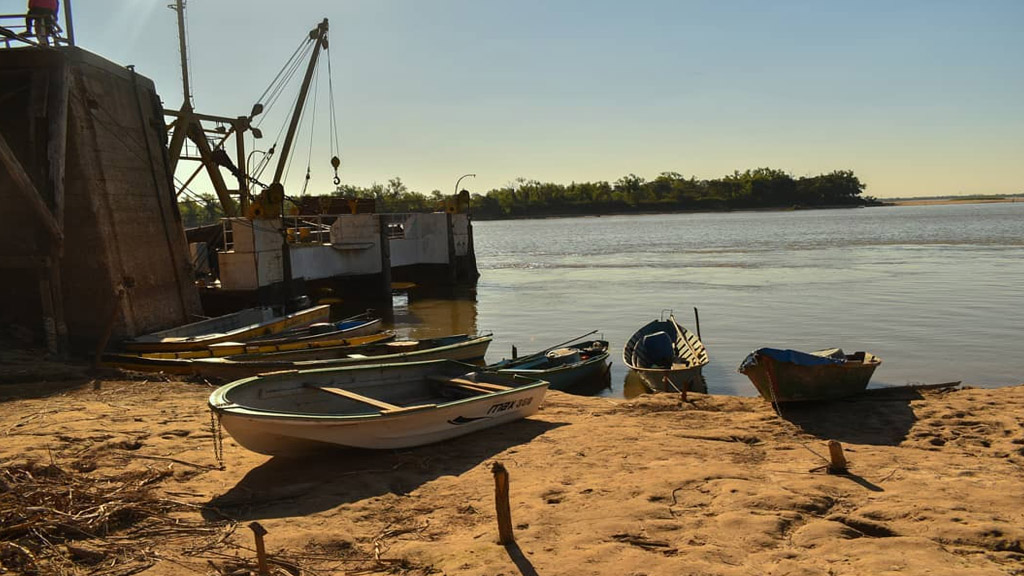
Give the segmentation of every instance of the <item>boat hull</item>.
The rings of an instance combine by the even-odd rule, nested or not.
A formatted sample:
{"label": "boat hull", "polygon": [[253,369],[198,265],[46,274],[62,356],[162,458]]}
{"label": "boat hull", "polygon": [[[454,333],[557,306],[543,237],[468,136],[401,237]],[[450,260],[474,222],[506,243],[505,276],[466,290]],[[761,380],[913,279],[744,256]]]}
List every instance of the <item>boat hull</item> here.
{"label": "boat hull", "polygon": [[159,372],[180,375],[194,375],[223,381],[243,378],[266,372],[328,368],[336,368],[375,364],[390,364],[444,359],[465,362],[476,362],[482,360],[492,339],[490,336],[481,336],[445,346],[389,354],[361,355],[362,348],[350,348],[340,357],[318,360],[297,361],[285,360],[260,360],[256,354],[252,360],[241,361],[225,357],[187,359],[135,357],[106,357],[103,365],[136,371]]}
{"label": "boat hull", "polygon": [[133,352],[171,352],[200,350],[217,343],[243,341],[262,336],[277,334],[285,331],[314,323],[328,321],[330,314],[330,306],[324,305],[310,308],[282,316],[273,316],[269,309],[248,309],[240,312],[138,337],[123,343],[123,349]]}
{"label": "boat hull", "polygon": [[343,338],[324,340],[298,340],[292,341],[286,340],[275,343],[269,343],[261,341],[235,342],[226,342],[211,345],[201,350],[196,350],[176,352],[157,352],[143,353],[136,355],[110,355],[111,358],[130,358],[142,357],[158,359],[191,359],[261,354],[269,354],[318,348],[342,348],[346,347],[355,348],[375,344],[384,343],[395,339],[395,333],[389,330],[373,334],[353,336]]}
{"label": "boat hull", "polygon": [[641,383],[643,387],[652,392],[678,392],[689,391],[701,393],[707,393],[707,387],[702,372],[703,366],[697,366],[692,368],[676,369],[631,369],[631,373]]}
{"label": "boat hull", "polygon": [[[408,448],[447,440],[530,416],[539,410],[548,386],[547,382],[531,380],[516,387],[472,397],[403,408],[396,412],[367,409],[364,413],[343,415],[261,411],[237,405],[231,401],[230,387],[262,385],[260,380],[315,379],[322,381],[349,380],[353,389],[365,395],[381,388],[376,385],[358,385],[360,378],[375,378],[382,387],[400,386],[404,378],[422,378],[411,373],[435,370],[434,365],[459,365],[453,362],[423,363],[306,371],[289,374],[275,374],[246,379],[226,385],[211,395],[210,406],[218,416],[221,425],[238,444],[252,451],[273,456],[295,457],[331,447],[370,449],[393,449]],[[475,367],[462,365],[454,370],[439,366],[435,369],[449,378]]]}
{"label": "boat hull", "polygon": [[[685,391],[706,392],[706,386],[702,374],[703,367],[709,363],[709,356],[704,345],[699,337],[681,326],[671,314],[667,320],[655,320],[638,329],[625,344],[623,350],[623,360],[627,367],[631,369],[644,386],[653,391],[680,392]],[[667,339],[663,363],[652,362],[649,355],[644,349],[646,338],[660,335]]]}
{"label": "boat hull", "polygon": [[562,391],[571,390],[599,380],[608,372],[609,366],[607,359],[609,355],[607,351],[608,345],[606,341],[592,341],[569,346],[566,351],[587,353],[587,357],[578,361],[572,361],[559,365],[550,366],[545,355],[548,351],[544,351],[514,360],[506,360],[489,366],[488,369],[494,369],[503,374],[517,375],[545,380],[550,383],[549,389]]}
{"label": "boat hull", "polygon": [[881,364],[881,360],[870,354],[865,354],[864,362],[855,360],[840,364],[830,364],[814,366],[803,366],[781,361],[768,356],[756,355],[756,363],[745,362],[739,371],[746,375],[762,397],[767,401],[779,403],[818,401],[826,401],[844,398],[860,394],[866,389],[875,370]]}
{"label": "boat hull", "polygon": [[249,344],[266,345],[280,345],[282,350],[293,349],[300,349],[306,344],[319,345],[333,341],[337,342],[352,338],[372,335],[381,332],[382,322],[379,318],[367,320],[349,328],[337,329],[319,333],[312,333],[309,326],[269,336],[256,338],[248,341]]}

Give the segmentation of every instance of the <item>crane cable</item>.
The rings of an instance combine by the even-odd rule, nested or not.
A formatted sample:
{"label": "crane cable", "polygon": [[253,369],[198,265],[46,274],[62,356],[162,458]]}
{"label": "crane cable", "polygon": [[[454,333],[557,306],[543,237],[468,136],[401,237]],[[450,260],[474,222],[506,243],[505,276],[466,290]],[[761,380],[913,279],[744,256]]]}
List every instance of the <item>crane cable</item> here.
{"label": "crane cable", "polygon": [[327,51],[329,96],[330,112],[331,134],[330,143],[331,163],[334,170],[334,177],[333,182],[337,188],[341,182],[338,174],[338,170],[340,166],[340,142],[338,134],[336,109],[334,92],[333,87],[333,78],[330,49],[328,44]]}
{"label": "crane cable", "polygon": [[[309,142],[307,156],[307,169],[302,190],[299,195],[304,197],[311,177],[311,168],[313,145],[315,130],[315,123],[317,106],[319,98],[319,81],[320,71],[318,66],[314,74],[313,87],[312,108],[311,119],[309,127]],[[306,114],[303,111],[303,116]]]}
{"label": "crane cable", "polygon": [[[271,109],[278,101],[299,70],[303,61],[309,57],[311,51],[316,49],[318,43],[306,36],[258,100],[261,103],[265,101],[262,119],[255,124],[257,128],[268,117],[265,113]],[[327,53],[328,67],[328,93],[330,109],[330,142],[331,164],[334,171],[334,185],[341,185],[338,173],[340,162],[338,155],[340,151],[340,140],[338,134],[338,124],[333,86],[333,77],[329,44],[323,47]],[[312,111],[308,116],[310,120],[308,129],[310,130],[306,173],[301,195],[306,193],[311,177],[311,168],[317,103],[319,92],[320,66],[314,72],[314,81]],[[263,156],[252,171],[255,181],[269,165],[277,146],[289,122],[284,122],[267,154]],[[283,182],[287,181],[290,174],[292,158],[286,158]],[[300,114],[299,122],[300,132],[307,115],[305,108]],[[290,109],[294,110],[298,103],[298,92],[297,90]]]}
{"label": "crane cable", "polygon": [[[257,101],[264,107],[260,120],[254,126],[258,128],[269,117],[268,113],[275,105],[300,68],[305,56],[310,50],[313,42],[306,36]],[[254,180],[258,180],[273,158],[276,147],[282,137],[287,121],[282,126],[269,150],[261,159],[255,168],[251,171]],[[297,101],[297,92],[292,105]],[[255,141],[252,147],[255,151]],[[262,104],[265,100],[267,104]]]}
{"label": "crane cable", "polygon": [[309,47],[310,39],[305,37],[274,78],[257,100],[257,103],[263,104],[266,101],[264,112],[268,111],[272,106],[283,89],[288,83],[303,60],[301,56]]}

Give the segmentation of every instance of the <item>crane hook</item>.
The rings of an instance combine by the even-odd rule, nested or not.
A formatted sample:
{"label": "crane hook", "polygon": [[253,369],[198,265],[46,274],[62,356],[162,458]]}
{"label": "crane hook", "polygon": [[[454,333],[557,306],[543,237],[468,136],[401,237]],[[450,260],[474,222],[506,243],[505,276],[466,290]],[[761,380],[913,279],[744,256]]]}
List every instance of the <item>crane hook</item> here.
{"label": "crane hook", "polygon": [[341,180],[338,174],[338,170],[340,166],[340,159],[336,156],[331,157],[331,164],[334,170],[335,175],[333,181],[336,186],[340,185]]}

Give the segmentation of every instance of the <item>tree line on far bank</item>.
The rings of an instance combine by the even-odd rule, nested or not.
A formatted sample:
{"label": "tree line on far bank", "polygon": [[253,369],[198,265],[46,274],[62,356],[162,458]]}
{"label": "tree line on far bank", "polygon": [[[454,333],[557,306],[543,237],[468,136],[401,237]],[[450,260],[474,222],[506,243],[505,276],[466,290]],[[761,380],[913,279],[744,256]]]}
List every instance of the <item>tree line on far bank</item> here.
{"label": "tree line on far bank", "polygon": [[550,215],[669,212],[673,211],[852,206],[878,204],[874,198],[862,196],[865,186],[852,171],[838,171],[811,177],[794,178],[786,172],[769,168],[760,168],[732,174],[719,179],[701,180],[674,172],[664,172],[650,182],[631,173],[612,183],[601,181],[564,185],[519,179],[502,188],[471,197],[471,209],[475,218],[500,218],[537,217]]}
{"label": "tree line on far bank", "polygon": [[[714,211],[746,209],[838,207],[879,204],[875,198],[862,196],[865,187],[851,170],[839,170],[816,176],[795,178],[784,171],[768,168],[758,168],[732,174],[719,179],[701,180],[674,172],[663,172],[651,181],[630,173],[612,183],[604,181],[565,184],[547,183],[519,178],[501,188],[470,196],[470,211],[476,219],[528,218],[564,215],[590,215],[624,213],[648,213],[682,211]],[[437,189],[427,195],[412,191],[397,177],[389,180],[386,185],[374,184],[368,187],[341,185],[330,196],[375,198],[381,212],[430,212],[444,209],[446,197]],[[185,227],[216,221],[219,210],[215,196],[201,195],[202,202],[179,203]]]}

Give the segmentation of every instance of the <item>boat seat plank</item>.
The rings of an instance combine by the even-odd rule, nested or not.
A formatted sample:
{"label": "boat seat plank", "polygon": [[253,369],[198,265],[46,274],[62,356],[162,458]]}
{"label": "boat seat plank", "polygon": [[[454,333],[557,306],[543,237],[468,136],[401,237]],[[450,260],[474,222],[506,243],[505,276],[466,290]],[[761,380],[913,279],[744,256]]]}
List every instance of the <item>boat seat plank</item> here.
{"label": "boat seat plank", "polygon": [[482,382],[478,382],[461,379],[452,379],[455,383],[462,384],[468,384],[478,388],[496,392],[504,391],[513,389],[513,387],[504,385]]}
{"label": "boat seat plank", "polygon": [[422,404],[424,405],[419,405],[403,407],[399,407],[395,409],[390,409],[382,410],[381,414],[389,414],[404,413],[434,408],[436,408],[438,404]]}
{"label": "boat seat plank", "polygon": [[336,387],[322,386],[306,382],[305,387],[319,390],[347,398],[351,400],[374,406],[384,411],[392,412],[405,410],[403,407],[358,394],[349,390]]}
{"label": "boat seat plank", "polygon": [[458,383],[449,383],[445,385],[451,388],[455,388],[472,392],[479,394],[490,394],[496,391],[476,386],[470,384]]}
{"label": "boat seat plank", "polygon": [[468,389],[472,389],[484,392],[499,392],[513,389],[513,387],[491,383],[477,382],[462,378],[449,378],[438,376],[428,376],[429,380],[438,382],[445,385],[460,387]]}

